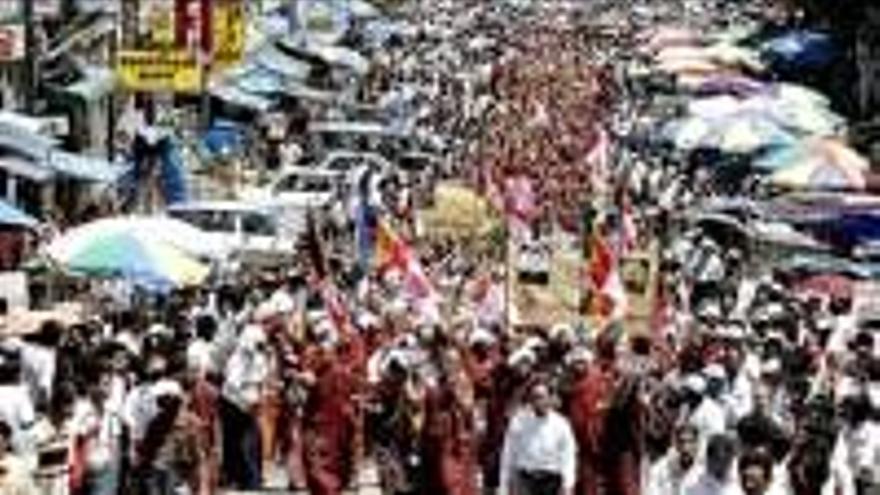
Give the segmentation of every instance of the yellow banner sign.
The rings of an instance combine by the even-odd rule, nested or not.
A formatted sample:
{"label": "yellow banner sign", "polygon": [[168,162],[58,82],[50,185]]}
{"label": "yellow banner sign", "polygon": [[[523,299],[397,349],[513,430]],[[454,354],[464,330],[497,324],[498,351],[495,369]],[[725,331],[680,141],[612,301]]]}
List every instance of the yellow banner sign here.
{"label": "yellow banner sign", "polygon": [[214,5],[212,23],[214,52],[213,69],[222,69],[239,62],[242,58],[244,53],[245,21],[244,3],[239,0],[226,0],[218,2]]}
{"label": "yellow banner sign", "polygon": [[202,85],[201,68],[194,55],[180,51],[125,50],[119,52],[117,57],[116,74],[119,85],[123,88],[130,91],[152,92],[197,93]]}

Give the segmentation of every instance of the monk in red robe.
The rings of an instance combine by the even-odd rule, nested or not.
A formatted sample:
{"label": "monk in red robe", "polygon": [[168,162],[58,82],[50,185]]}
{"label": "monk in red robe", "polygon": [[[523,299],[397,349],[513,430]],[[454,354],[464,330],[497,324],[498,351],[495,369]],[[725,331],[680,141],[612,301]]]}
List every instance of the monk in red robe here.
{"label": "monk in red robe", "polygon": [[615,343],[611,337],[602,334],[597,341],[597,363],[574,384],[569,411],[569,415],[578,444],[578,479],[576,491],[577,495],[638,495],[640,491],[640,466],[643,443],[642,437],[643,411],[638,393],[638,383],[631,377],[622,375],[617,368],[615,356]]}
{"label": "monk in red robe", "polygon": [[340,342],[334,345],[325,340],[320,344],[306,350],[304,361],[306,371],[299,376],[308,389],[304,407],[302,424],[307,487],[311,495],[339,495],[351,480],[354,473],[354,466],[356,431],[359,416],[355,399],[360,381],[360,374],[363,363],[363,345],[356,334],[350,332],[343,335]]}
{"label": "monk in red robe", "polygon": [[445,362],[439,383],[429,389],[426,398],[426,418],[422,441],[423,460],[425,469],[426,492],[435,495],[477,495],[477,467],[476,442],[474,430],[473,388],[456,350],[448,350],[442,358]]}

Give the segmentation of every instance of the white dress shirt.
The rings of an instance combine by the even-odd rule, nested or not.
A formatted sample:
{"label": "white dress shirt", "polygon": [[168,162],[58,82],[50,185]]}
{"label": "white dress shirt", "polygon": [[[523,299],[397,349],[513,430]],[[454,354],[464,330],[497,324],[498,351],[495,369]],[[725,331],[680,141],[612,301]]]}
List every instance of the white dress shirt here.
{"label": "white dress shirt", "polygon": [[257,404],[261,397],[262,386],[268,376],[269,371],[267,358],[262,352],[239,347],[232,355],[227,362],[224,370],[225,378],[222,389],[222,395],[244,412],[248,412]]}
{"label": "white dress shirt", "polygon": [[683,495],[685,483],[689,476],[696,471],[696,462],[687,470],[681,470],[678,454],[674,449],[672,449],[651,466],[648,476],[647,488],[645,492],[646,495]]}
{"label": "white dress shirt", "polygon": [[712,436],[725,433],[727,429],[727,416],[724,408],[719,401],[706,396],[692,414],[689,422],[697,428],[699,435],[700,451],[702,454],[708,441]]}
{"label": "white dress shirt", "polygon": [[[683,495],[744,495],[733,473],[725,480],[718,480],[703,469],[696,471],[692,471],[690,475],[686,477],[683,490]],[[735,469],[731,469],[731,473],[735,472]]]}
{"label": "white dress shirt", "polygon": [[500,495],[507,495],[518,471],[543,471],[557,473],[561,476],[563,488],[567,490],[573,489],[576,481],[576,441],[568,420],[557,412],[551,411],[542,417],[535,415],[531,406],[524,406],[516,413],[508,426],[503,447],[501,464]]}
{"label": "white dress shirt", "polygon": [[35,409],[26,385],[20,384],[10,384],[8,385],[0,385],[0,418],[8,424],[12,431],[12,442],[14,451],[21,455],[28,455],[34,452],[30,431],[36,420]]}

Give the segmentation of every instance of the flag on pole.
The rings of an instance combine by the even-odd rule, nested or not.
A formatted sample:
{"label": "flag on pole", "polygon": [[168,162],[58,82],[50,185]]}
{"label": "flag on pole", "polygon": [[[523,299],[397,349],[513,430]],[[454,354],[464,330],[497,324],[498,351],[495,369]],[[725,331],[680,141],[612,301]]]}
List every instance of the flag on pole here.
{"label": "flag on pole", "polygon": [[625,315],[627,308],[627,298],[625,289],[620,275],[619,262],[602,230],[601,226],[597,226],[590,237],[590,257],[588,265],[588,287],[591,293],[590,314],[601,319],[617,319]]}
{"label": "flag on pole", "polygon": [[355,242],[358,258],[358,262],[363,272],[367,272],[371,266],[373,261],[379,213],[375,198],[377,194],[374,190],[374,173],[368,169],[359,177],[353,196],[353,210]]}
{"label": "flag on pole", "polygon": [[620,242],[619,251],[621,257],[626,256],[637,248],[638,244],[638,232],[632,202],[628,195],[624,194],[621,201],[620,210],[620,220],[619,225],[620,229],[619,238]]}
{"label": "flag on pole", "polygon": [[306,213],[306,223],[304,245],[303,245],[312,274],[318,280],[324,280],[328,274],[328,270],[323,245],[312,210],[308,209]]}
{"label": "flag on pole", "polygon": [[374,247],[376,267],[380,273],[397,272],[402,275],[403,283],[403,290],[406,296],[423,315],[432,318],[439,317],[439,297],[425,273],[421,263],[411,247],[393,231],[387,223],[379,220],[376,231],[376,242]]}
{"label": "flag on pole", "polygon": [[531,179],[525,175],[518,175],[516,176],[508,177],[505,181],[504,209],[512,232],[521,238],[525,237],[537,211],[537,201]]}

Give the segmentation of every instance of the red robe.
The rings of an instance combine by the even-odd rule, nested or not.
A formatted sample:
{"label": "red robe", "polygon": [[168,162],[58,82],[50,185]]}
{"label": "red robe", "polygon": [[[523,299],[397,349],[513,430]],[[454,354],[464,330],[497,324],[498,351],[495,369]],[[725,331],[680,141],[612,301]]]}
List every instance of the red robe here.
{"label": "red robe", "polygon": [[641,436],[642,414],[637,398],[628,399],[623,395],[629,392],[620,385],[621,379],[613,369],[594,367],[577,381],[573,388],[569,412],[569,416],[578,444],[578,477],[576,495],[638,495],[640,491],[642,440]]}
{"label": "red robe", "polygon": [[354,397],[358,390],[360,379],[359,373],[363,362],[363,344],[356,336],[343,344],[337,353],[318,350],[307,354],[307,366],[316,376],[316,383],[310,389],[305,403],[302,421],[306,480],[310,495],[339,495],[348,484],[354,474],[354,466],[359,416]]}
{"label": "red robe", "polygon": [[473,420],[474,416],[470,399],[463,399],[459,394],[472,394],[468,391],[454,391],[451,385],[441,385],[428,391],[426,399],[427,413],[422,446],[426,480],[425,493],[436,495],[477,495],[477,466],[476,443]]}

